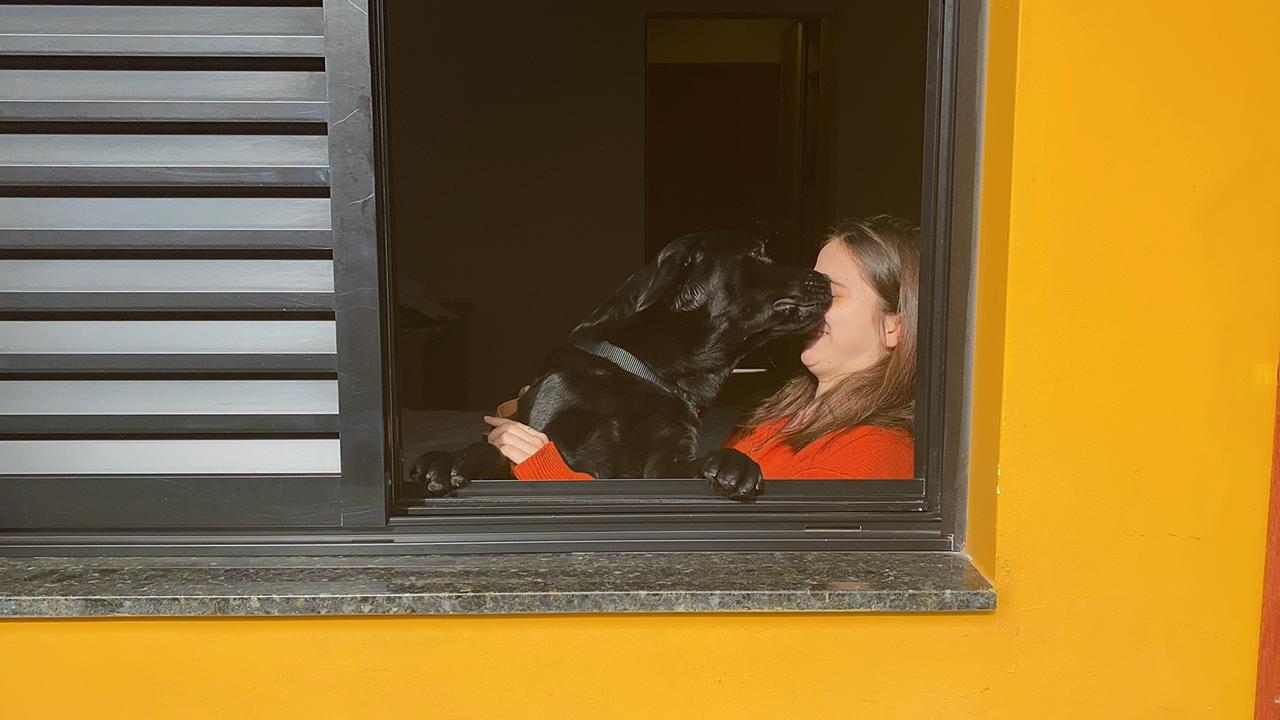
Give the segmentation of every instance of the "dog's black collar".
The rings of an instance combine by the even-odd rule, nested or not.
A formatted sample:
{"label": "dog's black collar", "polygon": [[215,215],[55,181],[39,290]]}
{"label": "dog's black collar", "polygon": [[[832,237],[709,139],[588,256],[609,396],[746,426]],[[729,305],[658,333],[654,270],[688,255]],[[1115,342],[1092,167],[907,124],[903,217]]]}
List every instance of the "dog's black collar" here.
{"label": "dog's black collar", "polygon": [[657,386],[668,393],[676,397],[683,397],[679,391],[661,378],[648,366],[638,358],[626,350],[607,341],[596,339],[576,339],[573,347],[606,360],[626,371]]}

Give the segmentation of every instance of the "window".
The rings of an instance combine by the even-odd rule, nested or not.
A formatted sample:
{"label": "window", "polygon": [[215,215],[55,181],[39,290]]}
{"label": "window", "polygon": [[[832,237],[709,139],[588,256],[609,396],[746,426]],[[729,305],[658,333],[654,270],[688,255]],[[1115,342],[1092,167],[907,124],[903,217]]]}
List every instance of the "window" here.
{"label": "window", "polygon": [[[976,68],[961,62],[960,43],[976,43],[979,17],[941,0],[859,6],[813,0],[778,14],[749,0],[701,15],[676,1],[488,12],[457,3],[373,3],[368,18],[342,3],[166,8],[163,29],[116,47],[99,38],[140,8],[51,6],[13,9],[11,20],[51,34],[31,48],[1,40],[0,183],[4,184],[0,304],[0,524],[8,545],[45,547],[74,542],[180,544],[225,542],[394,543],[436,550],[823,548],[952,550],[962,529],[958,473],[975,144]],[[921,224],[922,241],[914,478],[879,480],[770,480],[756,503],[726,501],[697,479],[599,479],[593,482],[476,481],[450,497],[425,499],[403,492],[406,467],[424,450],[460,448],[483,432],[479,419],[535,377],[545,355],[631,273],[686,231],[749,227],[771,238],[767,250],[779,264],[810,265],[823,230],[838,218],[889,212]],[[740,414],[797,371],[801,338],[785,338],[750,352],[704,415],[702,446],[719,446]]]}

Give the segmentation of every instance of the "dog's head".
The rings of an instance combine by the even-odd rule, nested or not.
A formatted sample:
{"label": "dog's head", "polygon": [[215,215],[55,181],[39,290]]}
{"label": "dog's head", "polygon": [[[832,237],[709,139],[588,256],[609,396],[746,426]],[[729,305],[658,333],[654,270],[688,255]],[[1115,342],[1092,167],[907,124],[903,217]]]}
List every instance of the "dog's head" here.
{"label": "dog's head", "polygon": [[743,353],[774,337],[809,333],[819,327],[832,299],[830,282],[824,275],[808,269],[776,264],[768,257],[763,241],[748,234],[720,231],[686,235],[670,243],[651,264],[633,274],[605,304],[575,330],[575,335],[592,330],[601,331],[643,318],[647,327],[668,328],[671,333],[692,332],[715,341],[731,354]]}

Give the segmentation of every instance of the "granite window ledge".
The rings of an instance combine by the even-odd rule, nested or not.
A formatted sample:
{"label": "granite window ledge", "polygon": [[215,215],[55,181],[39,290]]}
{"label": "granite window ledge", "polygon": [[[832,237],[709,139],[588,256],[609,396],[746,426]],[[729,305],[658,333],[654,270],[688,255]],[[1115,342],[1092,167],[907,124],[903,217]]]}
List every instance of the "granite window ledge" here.
{"label": "granite window ledge", "polygon": [[132,557],[0,558],[0,618],[427,615],[673,612],[972,612],[993,610],[997,599],[993,588],[962,554],[938,552],[712,552],[634,553],[289,557]]}

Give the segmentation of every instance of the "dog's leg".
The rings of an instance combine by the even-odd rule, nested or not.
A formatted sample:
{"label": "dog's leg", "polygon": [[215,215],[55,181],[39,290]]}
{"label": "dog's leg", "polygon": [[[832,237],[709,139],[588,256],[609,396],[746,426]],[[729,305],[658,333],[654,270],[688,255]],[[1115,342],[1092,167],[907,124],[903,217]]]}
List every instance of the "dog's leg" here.
{"label": "dog's leg", "polygon": [[409,489],[422,497],[444,497],[478,479],[513,479],[511,464],[496,447],[487,442],[478,442],[455,452],[434,451],[423,454],[411,467],[409,474]]}
{"label": "dog's leg", "polygon": [[730,448],[718,448],[699,458],[667,457],[653,461],[646,467],[645,478],[701,478],[706,480],[716,492],[726,497],[741,501],[753,500],[763,492],[763,475],[758,463],[740,451]]}
{"label": "dog's leg", "polygon": [[705,479],[720,495],[741,501],[751,501],[762,493],[764,480],[761,469],[757,462],[740,451],[730,448],[720,448],[710,452],[698,461],[699,466],[697,476]]}

